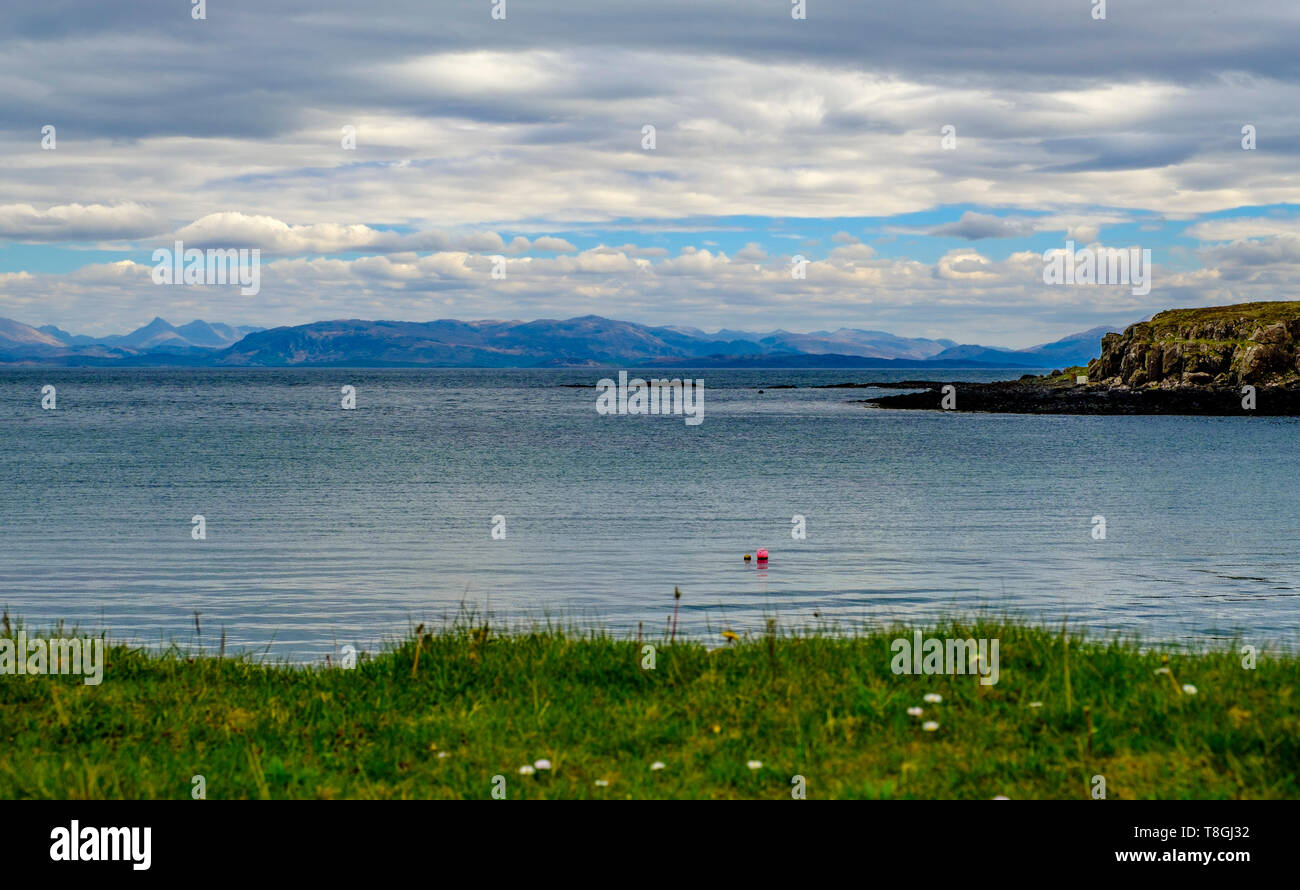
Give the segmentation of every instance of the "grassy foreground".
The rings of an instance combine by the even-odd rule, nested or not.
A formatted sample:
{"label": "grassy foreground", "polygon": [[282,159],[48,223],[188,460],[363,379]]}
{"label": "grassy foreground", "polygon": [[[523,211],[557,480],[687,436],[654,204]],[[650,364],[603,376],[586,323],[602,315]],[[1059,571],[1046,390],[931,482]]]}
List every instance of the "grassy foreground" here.
{"label": "grassy foreground", "polygon": [[[1300,798],[1300,704],[1295,693],[1300,670],[1297,656],[1261,653],[1255,669],[1244,669],[1238,646],[1196,655],[1142,650],[1128,640],[1095,640],[1017,624],[976,622],[927,630],[928,636],[1000,639],[1000,682],[982,688],[974,675],[909,676],[892,674],[890,641],[911,631],[874,630],[851,637],[772,634],[726,643],[712,651],[697,643],[656,641],[655,669],[643,669],[643,643],[551,629],[503,636],[479,625],[420,634],[349,669],[297,667],[110,647],[102,685],[92,687],[73,676],[0,676],[0,798],[189,798],[194,775],[204,776],[207,798],[489,798],[501,775],[506,798],[792,798],[792,777],[804,776],[807,798],[1091,798],[1094,776],[1104,776],[1107,798]],[[527,776],[518,769],[541,759],[551,764]]]}

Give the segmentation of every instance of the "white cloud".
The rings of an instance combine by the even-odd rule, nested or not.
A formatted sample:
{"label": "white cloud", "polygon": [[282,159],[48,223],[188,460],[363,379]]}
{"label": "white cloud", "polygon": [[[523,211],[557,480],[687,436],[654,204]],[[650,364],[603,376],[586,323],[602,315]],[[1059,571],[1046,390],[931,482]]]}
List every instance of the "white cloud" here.
{"label": "white cloud", "polygon": [[1191,225],[1183,232],[1188,236],[1203,241],[1232,241],[1281,235],[1300,235],[1300,217],[1287,217],[1255,216],[1208,220]]}
{"label": "white cloud", "polygon": [[43,210],[28,204],[0,205],[0,238],[24,242],[71,242],[115,238],[135,238],[154,234],[165,229],[168,224],[154,210],[136,203],[109,205],[75,203],[50,206]]}
{"label": "white cloud", "polygon": [[[1196,254],[1203,266],[1165,275],[1140,307],[1106,290],[1043,289],[1030,253],[997,261],[982,251],[957,250],[932,262],[887,257],[840,230],[802,283],[789,277],[791,246],[813,255],[835,228],[812,221],[873,217],[888,232],[981,239],[1060,233],[1079,242],[1099,241],[1110,225],[1300,202],[1289,133],[1300,131],[1292,47],[1293,1],[1265,0],[1217,11],[1176,0],[1150,0],[1119,29],[1041,14],[1036,0],[1007,0],[973,14],[966,0],[920,5],[827,4],[803,24],[728,0],[695,0],[647,18],[629,5],[577,1],[513,10],[511,23],[357,9],[323,0],[283,29],[265,28],[265,10],[234,0],[202,28],[175,30],[167,19],[73,2],[65,15],[32,17],[18,8],[0,8],[6,50],[0,57],[1,239],[46,245],[152,246],[180,238],[189,246],[257,246],[265,253],[264,297],[240,302],[219,291],[142,287],[136,264],[100,264],[63,275],[18,275],[31,251],[15,249],[0,278],[0,313],[20,309],[35,320],[125,327],[179,305],[225,321],[302,321],[342,314],[402,317],[606,313],[695,325],[760,313],[769,325],[857,324],[932,332],[951,316],[953,329],[1035,337],[1055,323],[1079,326],[1089,313],[1285,293],[1297,222],[1270,217],[1199,222],[1187,234],[1220,245]],[[762,229],[733,222],[746,216],[781,220],[740,249],[724,239],[683,249],[635,244],[663,233]],[[889,218],[947,206],[976,207],[949,225],[910,231]],[[581,250],[555,233],[613,231],[630,243]],[[1238,142],[1245,113],[1260,126],[1260,151],[1242,152]],[[40,151],[34,121],[58,124],[58,150]],[[495,253],[509,258],[506,281],[483,278]],[[957,149],[940,148],[940,126],[956,127]],[[640,148],[645,123],[658,129],[655,151]],[[344,125],[356,127],[356,150],[339,145]],[[241,64],[230,65],[229,46],[242,47]]]}
{"label": "white cloud", "polygon": [[542,236],[530,242],[526,237],[516,236],[507,244],[498,233],[490,231],[463,232],[425,231],[405,233],[377,229],[361,224],[322,223],[293,225],[267,215],[248,215],[237,212],[224,212],[207,215],[155,241],[167,247],[174,240],[181,240],[189,247],[257,247],[267,254],[289,255],[326,254],[372,251],[397,253],[424,250],[470,250],[522,255],[534,250],[550,252],[571,252],[578,249],[566,240],[550,236]]}

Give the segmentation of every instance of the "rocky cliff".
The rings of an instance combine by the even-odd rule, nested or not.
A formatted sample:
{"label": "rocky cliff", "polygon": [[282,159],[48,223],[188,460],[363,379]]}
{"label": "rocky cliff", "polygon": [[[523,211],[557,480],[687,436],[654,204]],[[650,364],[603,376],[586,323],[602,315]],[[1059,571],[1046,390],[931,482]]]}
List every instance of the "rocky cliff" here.
{"label": "rocky cliff", "polygon": [[1132,325],[1122,333],[1103,336],[1101,356],[1086,367],[1090,385],[1100,385],[1168,389],[1203,386],[1282,386],[1300,381],[1300,302],[1263,302],[1197,309],[1171,310],[1157,314],[1149,321]]}

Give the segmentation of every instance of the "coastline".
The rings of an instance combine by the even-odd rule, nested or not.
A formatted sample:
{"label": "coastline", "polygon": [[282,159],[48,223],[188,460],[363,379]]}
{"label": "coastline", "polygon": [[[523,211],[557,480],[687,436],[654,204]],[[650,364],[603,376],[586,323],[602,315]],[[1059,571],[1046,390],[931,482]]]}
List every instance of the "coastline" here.
{"label": "coastline", "polygon": [[[857,403],[883,409],[1029,414],[1141,415],[1261,416],[1300,416],[1300,386],[1254,387],[1255,408],[1243,407],[1244,394],[1240,388],[1220,387],[1134,388],[1092,384],[1078,385],[1048,383],[1038,377],[1035,382],[1009,381],[986,383],[955,383],[955,404],[949,409],[943,408],[943,382],[917,382],[924,390],[861,400]],[[879,388],[903,388],[895,384]]]}

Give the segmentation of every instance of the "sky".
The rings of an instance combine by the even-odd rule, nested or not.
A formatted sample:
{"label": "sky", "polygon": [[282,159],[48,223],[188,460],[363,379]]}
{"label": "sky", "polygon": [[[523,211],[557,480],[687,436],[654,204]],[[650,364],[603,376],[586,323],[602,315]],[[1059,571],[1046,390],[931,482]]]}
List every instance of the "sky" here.
{"label": "sky", "polygon": [[[1021,348],[1099,325],[1123,326],[1167,308],[1300,298],[1300,5],[1293,0],[1107,0],[1103,19],[1098,0],[914,0],[904,3],[797,0],[470,0],[403,2],[192,0],[135,0],[123,3],[45,1],[0,6],[0,316],[95,335],[126,332],[156,317],[273,326],[332,319],[536,319],[594,314],[643,323],[757,331],[856,328]],[[180,240],[186,248],[260,250],[260,292],[244,295],[236,284],[156,285],[154,251]],[[1150,293],[1122,284],[1045,284],[1044,255],[1067,245],[1151,250]]]}

